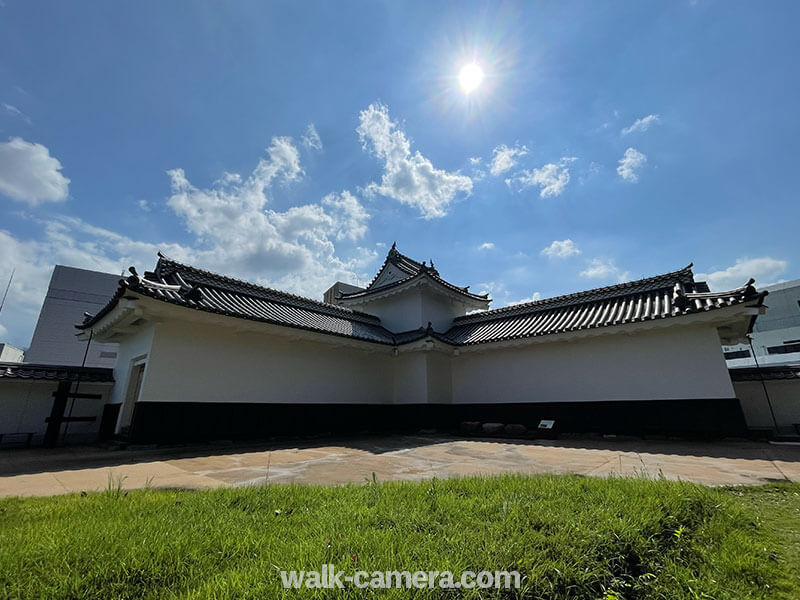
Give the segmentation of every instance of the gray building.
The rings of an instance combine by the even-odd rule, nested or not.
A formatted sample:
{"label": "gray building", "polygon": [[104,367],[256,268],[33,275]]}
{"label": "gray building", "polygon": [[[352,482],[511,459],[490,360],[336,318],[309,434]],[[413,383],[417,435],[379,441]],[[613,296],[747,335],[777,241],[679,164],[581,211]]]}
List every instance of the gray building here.
{"label": "gray building", "polygon": [[760,367],[800,364],[800,279],[763,287],[770,293],[765,300],[766,313],[757,318],[751,334],[752,348],[747,343],[733,346],[722,346],[729,368],[755,367],[757,362]]}
{"label": "gray building", "polygon": [[19,363],[23,361],[24,351],[18,348],[11,346],[8,344],[0,343],[0,362]]}
{"label": "gray building", "polygon": [[[82,366],[88,343],[77,339],[75,325],[85,319],[84,312],[95,313],[106,304],[119,286],[120,275],[111,274],[58,265],[54,269],[29,349],[25,353],[24,362],[29,363],[72,366]],[[106,367],[111,368],[115,365],[117,353],[117,343],[98,343],[91,341],[85,365],[89,367]]]}

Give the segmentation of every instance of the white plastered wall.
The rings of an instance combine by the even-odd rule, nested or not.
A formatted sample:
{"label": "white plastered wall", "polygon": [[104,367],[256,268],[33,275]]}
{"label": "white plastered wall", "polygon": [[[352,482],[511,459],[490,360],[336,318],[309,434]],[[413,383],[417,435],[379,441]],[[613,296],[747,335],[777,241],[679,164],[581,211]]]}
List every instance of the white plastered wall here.
{"label": "white plastered wall", "polygon": [[[58,386],[58,381],[6,379],[0,380],[0,434],[34,433],[32,444],[38,444],[42,442],[47,426],[45,419],[50,415],[53,405],[53,394]],[[71,415],[77,417],[96,417],[94,422],[74,422],[62,425],[62,433],[67,426],[66,442],[90,442],[96,439],[104,406],[108,401],[111,384],[84,383],[80,384],[78,391],[82,393],[101,394],[102,399],[68,399],[65,416]],[[75,391],[75,383],[71,389]]]}
{"label": "white plastered wall", "polygon": [[734,393],[713,325],[675,327],[576,338],[573,342],[557,341],[501,348],[488,345],[477,352],[463,352],[454,357],[441,350],[402,352],[393,357],[390,347],[375,345],[372,350],[276,335],[266,328],[237,331],[233,320],[206,321],[198,312],[198,320],[170,320],[146,327],[120,344],[120,356],[115,373],[114,401],[124,401],[132,364],[146,356],[147,363],[139,400],[181,402],[336,403],[452,403],[535,402],[733,398]]}
{"label": "white plastered wall", "polygon": [[[762,386],[762,381],[749,381],[737,382],[733,384],[736,395],[740,402],[748,428],[756,429],[772,429],[776,423],[779,432],[793,434],[797,433],[793,425],[800,424],[800,380],[796,379],[789,380],[766,380]],[[770,403],[775,417],[774,422],[770,409]],[[769,404],[767,398],[767,393],[769,397]],[[765,394],[764,387],[768,392]]]}
{"label": "white plastered wall", "polygon": [[377,316],[381,319],[381,324],[390,331],[399,332],[415,330],[421,327],[425,328],[430,322],[435,330],[439,332],[447,331],[452,325],[453,319],[466,313],[466,306],[440,293],[425,285],[419,285],[392,295],[354,306],[357,310]]}
{"label": "white plastered wall", "polygon": [[335,346],[252,331],[236,331],[229,327],[199,322],[174,321],[158,324],[149,357],[139,401],[199,402],[330,403],[390,403],[392,398],[391,371],[392,359],[389,347],[379,347],[378,351],[370,352],[347,346]]}
{"label": "white plastered wall", "polygon": [[715,328],[708,326],[686,326],[630,333],[577,338],[571,342],[556,342],[464,353],[452,361],[453,398],[455,403],[544,402],[718,398],[733,398],[734,394]]}

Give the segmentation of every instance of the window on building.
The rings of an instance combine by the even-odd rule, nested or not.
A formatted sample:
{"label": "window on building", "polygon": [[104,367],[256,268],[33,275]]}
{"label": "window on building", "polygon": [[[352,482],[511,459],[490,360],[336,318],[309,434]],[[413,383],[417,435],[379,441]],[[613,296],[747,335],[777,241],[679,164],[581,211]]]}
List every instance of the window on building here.
{"label": "window on building", "polygon": [[727,360],[743,358],[747,358],[751,356],[751,352],[748,350],[740,350],[734,351],[724,352],[724,358]]}
{"label": "window on building", "polygon": [[767,347],[768,354],[786,354],[791,353],[800,352],[800,342],[795,344],[786,344],[779,346]]}

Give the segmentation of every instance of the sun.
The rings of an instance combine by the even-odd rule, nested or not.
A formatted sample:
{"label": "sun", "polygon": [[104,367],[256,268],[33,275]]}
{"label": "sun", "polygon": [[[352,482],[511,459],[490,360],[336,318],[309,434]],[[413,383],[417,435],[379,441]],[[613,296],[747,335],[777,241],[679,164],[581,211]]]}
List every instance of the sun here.
{"label": "sun", "polygon": [[478,88],[484,79],[484,71],[477,63],[473,62],[463,66],[460,71],[458,77],[461,88],[465,94],[469,94]]}

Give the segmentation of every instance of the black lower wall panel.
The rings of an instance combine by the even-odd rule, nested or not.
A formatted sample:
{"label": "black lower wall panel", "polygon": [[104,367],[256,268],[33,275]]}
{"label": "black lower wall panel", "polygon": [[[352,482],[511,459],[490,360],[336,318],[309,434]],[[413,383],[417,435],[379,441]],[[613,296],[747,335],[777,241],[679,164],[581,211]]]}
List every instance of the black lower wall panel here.
{"label": "black lower wall panel", "polygon": [[461,421],[519,423],[535,429],[541,419],[554,419],[559,432],[622,434],[660,434],[699,437],[719,437],[745,434],[746,427],[739,400],[732,399],[658,400],[593,402],[397,405],[327,404],[296,404],[176,402],[138,402],[135,407],[131,429],[131,440],[142,443],[163,443],[228,439],[258,439],[276,436],[294,436],[323,433],[348,434],[363,432],[411,432],[426,428],[457,430]]}

